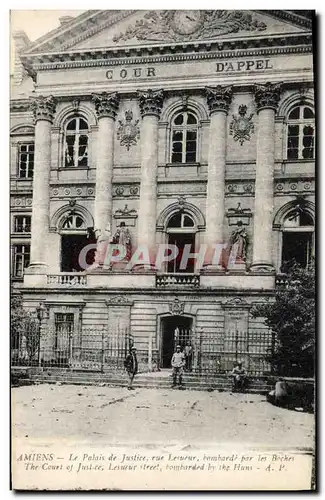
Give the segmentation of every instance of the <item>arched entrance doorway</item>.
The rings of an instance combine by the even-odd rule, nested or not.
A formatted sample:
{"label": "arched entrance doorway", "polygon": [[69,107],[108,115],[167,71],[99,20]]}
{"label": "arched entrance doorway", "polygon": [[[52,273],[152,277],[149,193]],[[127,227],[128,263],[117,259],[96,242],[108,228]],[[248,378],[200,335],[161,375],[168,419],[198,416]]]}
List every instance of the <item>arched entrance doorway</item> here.
{"label": "arched entrance doorway", "polygon": [[188,341],[193,345],[193,319],[189,317],[174,315],[172,316],[168,316],[161,319],[161,333],[160,366],[162,368],[171,368],[171,359],[175,349],[176,345],[180,345],[182,351]]}

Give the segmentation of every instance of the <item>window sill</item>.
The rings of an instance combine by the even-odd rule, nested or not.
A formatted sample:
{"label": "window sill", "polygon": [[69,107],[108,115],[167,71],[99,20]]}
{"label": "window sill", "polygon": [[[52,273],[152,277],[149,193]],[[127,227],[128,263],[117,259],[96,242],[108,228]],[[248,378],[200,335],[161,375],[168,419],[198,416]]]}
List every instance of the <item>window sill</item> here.
{"label": "window sill", "polygon": [[60,167],[56,170],[60,171],[73,170],[73,171],[78,170],[87,170],[91,167],[87,166],[83,166],[85,167],[80,166],[78,167]]}
{"label": "window sill", "polygon": [[191,163],[168,163],[167,162],[166,167],[199,167],[200,165],[200,163],[198,162],[195,162]]}
{"label": "window sill", "polygon": [[315,158],[311,159],[302,159],[298,158],[300,159],[285,159],[284,158],[283,163],[293,164],[294,163],[306,163],[311,162],[309,163],[315,162]]}

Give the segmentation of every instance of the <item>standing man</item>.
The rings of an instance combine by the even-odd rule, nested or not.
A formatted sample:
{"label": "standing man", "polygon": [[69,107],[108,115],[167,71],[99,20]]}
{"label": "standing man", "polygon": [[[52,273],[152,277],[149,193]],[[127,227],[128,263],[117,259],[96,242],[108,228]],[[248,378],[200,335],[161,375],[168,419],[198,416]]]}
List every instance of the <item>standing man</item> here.
{"label": "standing man", "polygon": [[179,384],[180,388],[182,386],[182,382],[183,368],[185,364],[185,357],[183,353],[182,354],[180,345],[177,345],[171,361],[171,363],[173,370],[173,386],[174,388],[177,384],[177,374],[179,377]]}
{"label": "standing man", "polygon": [[193,349],[191,345],[190,341],[187,341],[186,345],[184,349],[185,359],[185,363],[186,371],[192,372],[192,363],[193,353]]}
{"label": "standing man", "polygon": [[135,390],[132,386],[133,380],[138,370],[138,363],[136,353],[136,348],[132,347],[130,352],[127,356],[124,362],[124,365],[126,369],[128,376],[129,379],[128,384],[128,390]]}

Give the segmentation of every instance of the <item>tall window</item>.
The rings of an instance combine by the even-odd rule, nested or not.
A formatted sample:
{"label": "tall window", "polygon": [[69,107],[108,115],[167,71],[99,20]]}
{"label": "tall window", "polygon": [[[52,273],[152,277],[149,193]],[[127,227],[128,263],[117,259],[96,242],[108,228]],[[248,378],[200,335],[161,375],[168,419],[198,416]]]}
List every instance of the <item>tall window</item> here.
{"label": "tall window", "polygon": [[65,132],[64,145],[64,163],[65,167],[84,167],[88,166],[88,124],[82,117],[77,117],[70,120],[67,124]]}
{"label": "tall window", "polygon": [[287,160],[308,159],[314,159],[315,131],[314,112],[309,106],[301,105],[293,108],[290,112],[288,117],[287,132]]}
{"label": "tall window", "polygon": [[22,245],[14,245],[13,248],[13,276],[18,278],[23,277],[23,273],[25,268],[29,266],[30,260],[30,246],[29,244],[26,244]]}
{"label": "tall window", "polygon": [[167,273],[194,273],[194,259],[188,259],[185,270],[182,265],[182,257],[186,247],[193,254],[195,250],[195,224],[191,216],[183,212],[178,212],[171,217],[168,223],[167,229],[168,237],[168,243],[171,245],[176,245],[178,252],[176,258],[169,261],[167,267]]}
{"label": "tall window", "polygon": [[195,163],[197,160],[197,145],[198,129],[197,118],[193,113],[187,112],[183,112],[178,114],[177,114],[172,123],[171,138],[172,138],[171,145],[171,163]]}
{"label": "tall window", "polygon": [[26,143],[24,144],[19,144],[18,151],[18,178],[33,178],[34,160],[34,143]]}
{"label": "tall window", "polygon": [[282,232],[282,264],[281,271],[286,272],[295,261],[304,268],[310,263],[313,256],[313,245],[314,221],[311,215],[298,203],[287,215],[283,223]]}
{"label": "tall window", "polygon": [[21,215],[23,216],[15,216],[14,219],[14,232],[17,233],[30,233],[31,231],[31,216]]}

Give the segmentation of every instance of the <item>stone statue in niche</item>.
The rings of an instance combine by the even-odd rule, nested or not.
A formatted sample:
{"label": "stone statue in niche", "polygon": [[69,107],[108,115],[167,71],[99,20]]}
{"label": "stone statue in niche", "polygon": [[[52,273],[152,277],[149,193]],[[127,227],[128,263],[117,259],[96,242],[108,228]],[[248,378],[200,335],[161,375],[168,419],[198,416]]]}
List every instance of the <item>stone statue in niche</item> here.
{"label": "stone statue in niche", "polygon": [[249,141],[252,133],[254,133],[254,125],[252,122],[253,113],[246,117],[247,111],[247,105],[240,105],[238,109],[239,116],[232,115],[234,116],[230,125],[230,135],[232,135],[235,141],[238,141],[242,146],[245,140]]}
{"label": "stone statue in niche", "polygon": [[120,225],[117,230],[112,239],[112,243],[121,245],[125,246],[126,250],[126,254],[124,258],[124,260],[130,261],[132,250],[131,236],[129,230],[125,227],[125,222],[121,222]]}
{"label": "stone statue in niche", "polygon": [[237,229],[232,232],[229,241],[229,255],[236,244],[237,246],[237,250],[235,263],[244,263],[246,260],[247,254],[248,240],[248,236],[246,230],[243,226],[241,221],[238,221],[238,225]]}
{"label": "stone statue in niche", "polygon": [[140,136],[140,129],[138,125],[139,121],[140,120],[136,120],[132,123],[133,118],[133,114],[131,110],[125,110],[125,121],[118,120],[119,125],[117,131],[117,137],[120,141],[121,146],[125,146],[128,151],[132,145],[136,145],[137,140]]}

